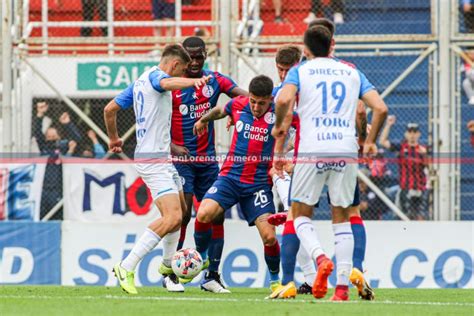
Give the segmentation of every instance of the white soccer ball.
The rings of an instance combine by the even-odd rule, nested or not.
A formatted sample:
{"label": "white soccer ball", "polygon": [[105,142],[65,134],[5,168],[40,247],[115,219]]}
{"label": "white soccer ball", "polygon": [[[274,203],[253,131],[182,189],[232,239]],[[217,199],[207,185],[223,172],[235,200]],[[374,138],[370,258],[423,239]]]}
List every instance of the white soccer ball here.
{"label": "white soccer ball", "polygon": [[182,249],[176,252],[173,256],[171,264],[173,271],[178,277],[187,279],[191,279],[198,275],[202,271],[203,261],[198,251],[194,249],[190,248],[185,248],[187,249]]}

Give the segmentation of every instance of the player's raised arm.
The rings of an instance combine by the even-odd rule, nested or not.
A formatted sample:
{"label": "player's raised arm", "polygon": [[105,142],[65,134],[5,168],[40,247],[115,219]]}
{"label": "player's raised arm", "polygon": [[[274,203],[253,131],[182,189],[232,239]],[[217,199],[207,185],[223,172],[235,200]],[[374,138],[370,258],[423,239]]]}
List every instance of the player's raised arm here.
{"label": "player's raised arm", "polygon": [[384,123],[388,113],[388,109],[385,103],[379,94],[376,90],[370,90],[361,97],[365,104],[371,108],[373,112],[372,116],[371,129],[369,133],[365,142],[364,147],[363,154],[371,154],[375,155],[377,153],[376,140],[381,128]]}
{"label": "player's raised arm", "polygon": [[229,97],[234,98],[232,97],[243,96],[249,96],[249,95],[248,91],[245,90],[237,86],[229,92]]}
{"label": "player's raised arm", "polygon": [[291,83],[289,84],[285,84],[280,93],[276,102],[275,107],[276,121],[272,131],[272,136],[276,139],[280,138],[284,138],[291,124],[293,113],[291,106],[293,106],[298,89],[296,85]]}
{"label": "player's raised arm", "polygon": [[195,86],[197,88],[198,88],[208,83],[212,76],[208,75],[209,76],[204,76],[200,78],[191,78],[175,77],[163,79],[160,81],[160,85],[162,89],[167,91],[180,90]]}

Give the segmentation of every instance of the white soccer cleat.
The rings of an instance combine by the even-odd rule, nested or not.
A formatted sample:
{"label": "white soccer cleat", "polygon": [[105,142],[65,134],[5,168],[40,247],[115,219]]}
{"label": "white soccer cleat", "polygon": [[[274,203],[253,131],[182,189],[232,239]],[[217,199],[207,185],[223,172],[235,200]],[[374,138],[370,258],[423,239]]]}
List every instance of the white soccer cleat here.
{"label": "white soccer cleat", "polygon": [[163,287],[167,289],[168,292],[184,292],[185,290],[184,286],[180,283],[176,275],[174,274],[169,274],[171,275],[164,276],[163,283]]}
{"label": "white soccer cleat", "polygon": [[200,286],[202,290],[203,290],[214,293],[225,294],[232,293],[227,289],[226,289],[222,282],[220,278],[220,275],[216,272],[208,272],[202,282]]}

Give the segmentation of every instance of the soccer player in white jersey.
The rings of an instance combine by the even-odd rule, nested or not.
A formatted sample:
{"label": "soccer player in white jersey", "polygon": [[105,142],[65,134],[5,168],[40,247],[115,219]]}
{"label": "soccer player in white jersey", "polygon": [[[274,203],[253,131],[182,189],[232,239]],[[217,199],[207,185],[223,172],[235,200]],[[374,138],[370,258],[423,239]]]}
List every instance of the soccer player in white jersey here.
{"label": "soccer player in white jersey", "polygon": [[104,110],[104,117],[109,139],[109,148],[111,152],[118,153],[122,152],[123,143],[118,134],[116,121],[117,111],[133,107],[136,119],[136,131],[137,145],[135,151],[135,168],[151,192],[152,197],[162,216],[151,223],[136,243],[127,257],[113,267],[113,271],[118,279],[122,289],[129,294],[138,294],[134,282],[134,272],[138,263],[162,241],[163,249],[163,261],[159,271],[164,275],[164,285],[169,291],[182,292],[184,288],[178,281],[176,275],[170,274],[171,260],[177,246],[182,218],[185,208],[184,198],[181,181],[176,170],[169,159],[170,153],[170,133],[172,106],[171,91],[195,86],[200,87],[208,82],[209,77],[195,78],[176,78],[183,75],[191,59],[185,49],[180,45],[167,45],[162,54],[160,64],[143,73],[140,77],[107,105]]}
{"label": "soccer player in white jersey", "polygon": [[[325,26],[314,26],[306,31],[304,37],[304,52],[309,60],[290,70],[277,101],[276,124],[272,133],[279,141],[275,150],[277,155],[283,152],[282,140],[289,129],[286,117],[297,93],[299,97],[297,112],[300,118],[300,127],[297,131],[296,147],[296,162],[291,187],[292,212],[294,217],[294,226],[299,240],[318,266],[317,276],[313,285],[313,295],[317,298],[323,298],[327,292],[327,280],[335,265],[326,255],[322,248],[311,220],[314,205],[318,202],[324,185],[327,185],[331,201],[337,265],[337,275],[336,290],[331,300],[348,300],[348,287],[352,264],[352,256],[354,248],[354,240],[348,216],[348,209],[353,201],[357,178],[357,161],[358,147],[355,126],[355,117],[359,99],[365,102],[373,111],[372,128],[364,144],[364,154],[376,154],[377,150],[375,142],[388,110],[384,102],[363,73],[335,59],[329,57],[332,38],[331,32]],[[282,173],[283,162],[276,161],[274,165],[278,173]]]}

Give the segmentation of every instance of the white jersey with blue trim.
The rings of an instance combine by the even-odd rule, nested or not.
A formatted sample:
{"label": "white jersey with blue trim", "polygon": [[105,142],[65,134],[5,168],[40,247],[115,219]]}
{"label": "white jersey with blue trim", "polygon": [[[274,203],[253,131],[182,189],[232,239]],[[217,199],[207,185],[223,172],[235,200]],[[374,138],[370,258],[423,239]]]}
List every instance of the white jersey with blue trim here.
{"label": "white jersey with blue trim", "polygon": [[133,105],[135,116],[137,145],[135,151],[135,158],[155,158],[164,155],[170,155],[170,145],[171,139],[170,135],[172,108],[172,99],[171,92],[163,89],[160,84],[160,80],[171,77],[156,66],[145,72],[133,83],[114,99],[121,108],[126,109]]}
{"label": "white jersey with blue trim", "polygon": [[355,118],[358,101],[366,93],[374,88],[363,73],[347,64],[332,58],[315,58],[293,67],[289,72],[283,85],[292,84],[297,87],[299,97],[297,110],[300,120],[299,143],[297,147],[299,153],[309,153],[317,155],[324,155],[333,156],[351,154],[358,154],[358,145],[356,136]]}

